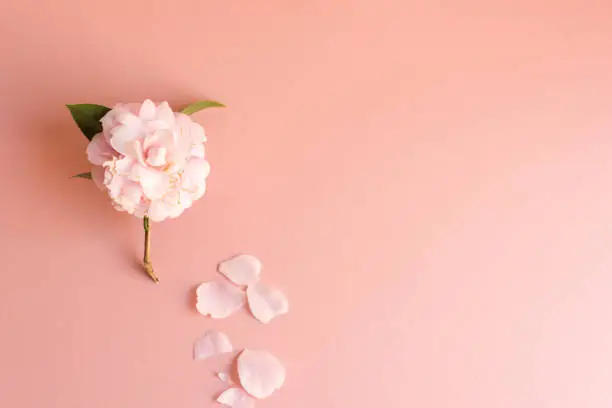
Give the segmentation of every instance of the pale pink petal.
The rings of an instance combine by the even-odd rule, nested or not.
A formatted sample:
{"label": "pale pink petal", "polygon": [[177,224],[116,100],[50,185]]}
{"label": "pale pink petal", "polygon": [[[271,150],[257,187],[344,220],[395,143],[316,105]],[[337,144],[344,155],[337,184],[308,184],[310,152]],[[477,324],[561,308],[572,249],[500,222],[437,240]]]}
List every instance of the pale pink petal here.
{"label": "pale pink petal", "polygon": [[146,162],[150,165],[156,167],[164,166],[166,163],[166,154],[167,150],[163,147],[154,147],[149,150],[147,155]]}
{"label": "pale pink petal", "polygon": [[288,313],[288,301],[284,294],[277,289],[258,282],[247,286],[246,294],[250,310],[254,317],[263,323],[267,323],[275,317],[281,315]]}
{"label": "pale pink petal", "polygon": [[144,194],[151,200],[156,200],[162,198],[167,193],[171,186],[170,179],[166,173],[142,166],[139,166],[137,171]]}
{"label": "pale pink petal", "polygon": [[160,222],[166,219],[171,217],[174,212],[172,206],[168,204],[165,200],[156,200],[151,202],[147,211],[147,215],[152,221],[156,222]]}
{"label": "pale pink petal", "polygon": [[193,141],[189,134],[182,133],[179,128],[174,134],[174,141],[172,150],[169,153],[169,161],[177,165],[182,167],[190,157],[191,148],[193,144]]}
{"label": "pale pink petal", "polygon": [[139,127],[142,123],[142,119],[139,117],[130,112],[121,112],[116,115],[116,120],[121,124],[125,125],[129,127]]}
{"label": "pale pink petal", "polygon": [[96,134],[88,145],[86,150],[88,159],[93,165],[101,166],[106,162],[110,160],[117,154],[108,142],[107,139],[103,133]]}
{"label": "pale pink petal", "polygon": [[137,140],[133,142],[132,147],[134,150],[134,156],[136,160],[141,166],[145,166],[147,165],[145,161],[144,155],[143,144],[138,140]]}
{"label": "pale pink petal", "polygon": [[225,372],[219,372],[218,371],[217,376],[219,379],[221,381],[225,383],[229,383],[229,374]]}
{"label": "pale pink petal", "polygon": [[260,399],[269,397],[272,393],[283,385],[285,380],[285,369],[278,359],[268,352],[264,351],[256,351],[245,349],[240,355],[237,360],[238,375],[241,384],[246,391],[251,395]]}
{"label": "pale pink petal", "polygon": [[156,107],[154,103],[150,99],[146,99],[141,106],[139,111],[139,115],[142,119],[147,120],[151,120],[155,118],[156,111]]}
{"label": "pale pink petal", "polygon": [[188,203],[186,199],[182,201],[179,197],[187,197],[187,195],[179,191],[173,191],[172,193],[167,195],[164,199],[166,203],[168,210],[168,218],[175,218],[182,214],[186,207],[183,205],[186,204],[192,205],[190,200]]}
{"label": "pale pink petal", "polygon": [[100,121],[104,130],[108,130],[117,125],[116,120],[117,113],[114,109],[118,108],[115,106],[116,107],[112,110],[108,112],[102,117]]}
{"label": "pale pink petal", "polygon": [[156,111],[156,116],[157,120],[165,122],[171,125],[173,125],[175,121],[174,113],[168,103],[168,102],[164,101],[157,106]]}
{"label": "pale pink petal", "polygon": [[209,174],[210,166],[206,160],[198,159],[192,159],[187,164],[181,176],[180,184],[182,189],[189,193],[193,201],[197,200],[203,196],[206,190],[206,176]]}
{"label": "pale pink petal", "polygon": [[230,388],[225,391],[217,398],[217,402],[228,407],[235,408],[254,408],[254,402],[253,398],[248,395],[244,390],[237,388]]}
{"label": "pale pink petal", "polygon": [[191,148],[190,153],[191,156],[198,158],[204,158],[205,156],[205,148],[203,143],[194,143]]}
{"label": "pale pink petal", "polygon": [[199,124],[194,122],[191,123],[190,130],[191,134],[194,141],[202,143],[203,142],[207,141],[207,140],[204,128]]}
{"label": "pale pink petal", "polygon": [[137,126],[120,125],[115,127],[110,131],[111,135],[110,142],[113,148],[118,152],[124,155],[129,157],[133,157],[135,153],[133,146],[133,142],[137,140],[140,136],[140,128]]}
{"label": "pale pink petal", "polygon": [[140,140],[133,140],[135,141],[128,142],[124,145],[122,154],[126,157],[132,160],[137,161],[144,165],[143,159],[144,161],[144,152],[142,148],[142,144]]}
{"label": "pale pink petal", "polygon": [[93,182],[100,190],[105,191],[106,189],[104,185],[105,172],[105,168],[101,166],[93,166],[91,170],[92,180]]}
{"label": "pale pink petal", "polygon": [[200,199],[205,193],[206,191],[206,182],[202,182],[198,185],[193,188],[195,189],[189,191],[190,194],[193,201]]}
{"label": "pale pink petal", "polygon": [[203,181],[207,178],[210,172],[210,165],[207,160],[201,159],[191,159],[185,166],[183,173],[183,178],[187,178],[194,184],[198,184]]}
{"label": "pale pink petal", "polygon": [[155,131],[150,133],[144,138],[143,143],[143,149],[146,151],[155,146],[164,146],[165,144],[160,141],[161,137],[168,131],[164,130],[157,130]]}
{"label": "pale pink petal", "polygon": [[143,200],[137,208],[135,208],[134,212],[131,214],[138,218],[143,219],[147,214],[148,209],[149,205],[146,201]]}
{"label": "pale pink petal", "polygon": [[256,283],[259,279],[261,268],[261,262],[254,256],[246,254],[242,254],[227,260],[220,263],[218,267],[219,272],[226,276],[229,280],[238,285],[250,285]]}
{"label": "pale pink petal", "polygon": [[186,191],[180,190],[178,194],[179,194],[178,206],[179,205],[183,210],[192,206],[193,202],[191,195]]}
{"label": "pale pink petal", "polygon": [[135,212],[139,208],[143,196],[142,191],[138,184],[132,181],[130,181],[125,183],[123,187],[119,196],[115,198],[115,202],[121,206],[124,210],[131,214]]}
{"label": "pale pink petal", "polygon": [[153,131],[162,130],[166,130],[170,129],[173,125],[174,124],[161,120],[151,120],[146,123],[146,126],[149,130]]}
{"label": "pale pink petal", "polygon": [[104,130],[108,130],[122,123],[120,120],[121,119],[125,120],[125,114],[130,112],[133,116],[137,117],[139,108],[141,104],[137,103],[123,104],[119,103],[114,106],[112,110],[107,113],[101,120],[102,124]]}
{"label": "pale pink petal", "polygon": [[175,116],[176,123],[180,130],[182,134],[188,134],[193,141],[201,143],[207,141],[207,140],[204,128],[199,124],[193,121],[191,117],[182,113],[178,112],[174,114]]}
{"label": "pale pink petal", "polygon": [[140,109],[142,104],[140,103],[135,102],[131,102],[131,103],[118,104],[120,105],[122,110],[130,112],[135,115],[138,115]]}
{"label": "pale pink petal", "polygon": [[194,345],[194,359],[197,360],[205,359],[218,354],[228,353],[233,351],[233,347],[227,335],[221,332],[215,331],[210,331],[201,338],[196,341]]}
{"label": "pale pink petal", "polygon": [[117,173],[121,175],[132,177],[134,171],[135,163],[132,159],[128,158],[120,158],[122,159],[117,159],[112,162],[109,166]]}
{"label": "pale pink petal", "polygon": [[163,130],[157,130],[146,137],[143,144],[144,150],[148,150],[152,147],[163,147],[167,149],[171,147],[174,143],[174,137],[172,131],[161,129]]}
{"label": "pale pink petal", "polygon": [[122,190],[126,184],[130,182],[129,178],[126,177],[115,172],[110,168],[106,168],[104,175],[104,184],[108,191],[109,196],[114,199],[120,195]]}
{"label": "pale pink petal", "polygon": [[203,315],[209,315],[213,318],[225,318],[243,306],[245,301],[245,296],[243,291],[229,283],[224,281],[213,281],[203,283],[198,287],[196,292],[197,296],[197,300],[196,309]]}

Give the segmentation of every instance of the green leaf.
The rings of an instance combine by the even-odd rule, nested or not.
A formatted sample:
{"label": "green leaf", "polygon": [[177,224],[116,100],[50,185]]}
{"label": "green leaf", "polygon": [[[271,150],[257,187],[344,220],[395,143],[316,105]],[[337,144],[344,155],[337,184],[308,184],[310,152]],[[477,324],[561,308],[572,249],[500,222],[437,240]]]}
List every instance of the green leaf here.
{"label": "green leaf", "polygon": [[75,104],[71,105],[66,105],[70,111],[74,120],[88,140],[91,140],[98,133],[102,131],[102,125],[100,122],[101,118],[111,109],[105,106],[93,104]]}
{"label": "green leaf", "polygon": [[92,180],[92,176],[91,172],[84,172],[86,173],[81,173],[73,176],[70,178],[80,178]]}
{"label": "green leaf", "polygon": [[210,100],[205,100],[201,101],[195,102],[182,109],[181,112],[185,114],[190,115],[199,111],[205,109],[213,107],[226,107],[222,103]]}

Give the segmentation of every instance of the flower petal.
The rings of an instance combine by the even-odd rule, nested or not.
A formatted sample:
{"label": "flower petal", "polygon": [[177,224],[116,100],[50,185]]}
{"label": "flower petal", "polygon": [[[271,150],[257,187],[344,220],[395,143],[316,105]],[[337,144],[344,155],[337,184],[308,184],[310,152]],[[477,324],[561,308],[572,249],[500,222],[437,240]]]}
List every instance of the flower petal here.
{"label": "flower petal", "polygon": [[104,164],[109,168],[113,169],[114,172],[120,175],[128,177],[133,180],[135,165],[133,160],[129,158],[123,158],[116,159],[111,162]]}
{"label": "flower petal", "polygon": [[93,166],[91,170],[92,180],[94,184],[98,188],[103,191],[106,191],[106,187],[104,185],[105,172],[105,168],[101,166]]}
{"label": "flower petal", "polygon": [[155,170],[142,166],[138,166],[137,173],[139,177],[139,181],[142,187],[144,193],[150,200],[157,200],[163,197],[167,193],[171,186],[170,183],[170,178],[163,172]]}
{"label": "flower petal", "polygon": [[144,150],[147,150],[153,147],[162,147],[166,148],[166,149],[174,144],[174,137],[171,131],[161,129],[163,130],[157,130],[153,132],[146,136],[144,140],[143,145]]}
{"label": "flower petal", "polygon": [[156,111],[156,116],[157,120],[165,122],[169,124],[169,125],[173,125],[175,121],[174,113],[166,100],[157,106]]}
{"label": "flower petal", "polygon": [[210,173],[210,165],[208,161],[203,159],[191,159],[186,165],[183,172],[183,177],[188,178],[192,184],[197,185],[206,180],[206,179]]}
{"label": "flower petal", "polygon": [[196,341],[194,345],[194,360],[201,360],[219,354],[228,353],[233,351],[233,347],[227,335],[221,332],[215,331],[210,331],[201,338]]}
{"label": "flower petal", "polygon": [[206,141],[207,141],[207,139],[204,128],[199,124],[195,122],[193,122],[190,127],[190,132],[194,141],[202,143]]}
{"label": "flower petal", "polygon": [[176,124],[182,134],[189,135],[192,140],[196,142],[203,142],[207,141],[207,139],[204,128],[198,123],[193,121],[189,115],[184,114],[180,112],[176,112],[175,115]]}
{"label": "flower petal", "polygon": [[137,140],[140,136],[140,126],[119,125],[115,127],[109,132],[111,132],[110,144],[117,152],[129,157],[134,157],[135,153],[133,146],[133,142]]}
{"label": "flower petal", "polygon": [[180,190],[178,194],[179,194],[179,198],[178,205],[180,205],[182,209],[186,209],[192,206],[193,202],[191,195],[186,191]]}
{"label": "flower petal", "polygon": [[189,190],[189,192],[193,201],[200,199],[205,193],[206,191],[206,182],[202,182],[200,185],[196,186],[193,190]]}
{"label": "flower petal", "polygon": [[107,161],[112,160],[116,153],[115,151],[108,142],[104,134],[102,133],[98,133],[93,137],[91,141],[88,145],[86,150],[88,159],[93,165],[101,166]]}
{"label": "flower petal", "polygon": [[146,99],[142,104],[139,111],[139,115],[142,119],[147,120],[151,120],[155,118],[156,112],[156,108],[155,103],[150,100],[151,99]]}
{"label": "flower petal", "polygon": [[248,395],[244,390],[237,388],[230,388],[225,391],[217,398],[217,402],[228,407],[235,408],[250,408],[254,407],[254,402],[253,398]]}
{"label": "flower petal", "polygon": [[221,281],[213,281],[203,283],[196,289],[197,299],[196,309],[204,316],[210,315],[213,318],[225,318],[243,306],[245,301],[245,297],[244,292],[227,282]]}
{"label": "flower petal", "polygon": [[250,285],[256,283],[259,279],[261,268],[261,262],[255,257],[251,255],[242,254],[220,263],[218,267],[219,272],[226,276],[229,280],[238,285]]}
{"label": "flower petal", "polygon": [[260,399],[269,397],[272,393],[283,385],[285,380],[285,369],[277,358],[268,352],[264,351],[256,351],[245,349],[240,355],[237,360],[238,375],[242,386],[250,395]]}
{"label": "flower petal", "polygon": [[142,119],[138,116],[134,115],[133,113],[129,112],[125,111],[127,112],[118,112],[116,115],[116,119],[118,123],[125,125],[129,127],[139,127],[142,123]]}
{"label": "flower petal", "polygon": [[275,288],[259,283],[249,284],[246,294],[250,310],[254,317],[263,323],[267,323],[275,317],[281,315],[288,313],[288,301],[284,294]]}
{"label": "flower petal", "polygon": [[[149,207],[147,211],[147,215],[152,221],[156,222],[160,222],[168,218],[172,218],[172,215],[176,214],[176,209],[165,200],[155,200],[150,202]],[[182,212],[182,210],[178,213]]]}
{"label": "flower petal", "polygon": [[204,158],[205,156],[205,148],[203,143],[194,143],[191,148],[190,153],[191,156],[198,158]]}
{"label": "flower petal", "polygon": [[131,214],[132,214],[140,207],[143,194],[141,189],[138,184],[132,181],[127,181],[123,186],[120,194],[114,198],[114,201],[122,207],[126,211]]}
{"label": "flower petal", "polygon": [[166,165],[166,154],[167,150],[163,147],[154,147],[149,150],[146,160],[149,165],[156,167],[160,167]]}

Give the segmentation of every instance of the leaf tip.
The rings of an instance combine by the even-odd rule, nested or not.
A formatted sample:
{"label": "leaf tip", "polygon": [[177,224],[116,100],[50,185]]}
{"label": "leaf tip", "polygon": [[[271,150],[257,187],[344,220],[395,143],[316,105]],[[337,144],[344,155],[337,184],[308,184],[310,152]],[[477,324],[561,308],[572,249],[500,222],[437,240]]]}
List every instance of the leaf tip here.
{"label": "leaf tip", "polygon": [[71,176],[70,179],[79,178],[85,179],[92,180],[92,176],[91,172],[84,172],[86,173],[81,173]]}

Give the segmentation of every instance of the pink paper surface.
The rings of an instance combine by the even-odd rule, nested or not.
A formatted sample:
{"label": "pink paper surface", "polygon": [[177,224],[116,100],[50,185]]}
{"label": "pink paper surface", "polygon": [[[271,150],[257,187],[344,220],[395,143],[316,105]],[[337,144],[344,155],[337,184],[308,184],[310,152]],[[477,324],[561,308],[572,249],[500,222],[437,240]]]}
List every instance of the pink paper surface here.
{"label": "pink paper surface", "polygon": [[[0,202],[0,406],[13,408],[216,407],[214,399],[226,386],[213,377],[227,362],[192,362],[192,343],[207,330],[223,330],[239,348],[268,349],[284,363],[288,377],[282,389],[256,406],[263,408],[417,407],[422,408],[609,408],[612,404],[612,250],[612,4],[607,0],[398,1],[390,0],[262,1],[26,0],[4,1],[0,9],[0,184],[3,193]],[[202,98],[218,99],[229,107],[196,114],[208,134],[207,152],[212,168],[206,196],[178,219],[153,225],[153,261],[162,283],[155,285],[137,268],[142,248],[141,222],[114,210],[90,182],[68,178],[87,169],[86,144],[63,104],[141,101],[148,97],[178,106]],[[224,320],[205,319],[194,310],[196,284],[217,278],[216,264],[238,253],[252,253],[263,261],[262,280],[284,291],[291,304],[290,313],[263,326],[244,309]]]}

